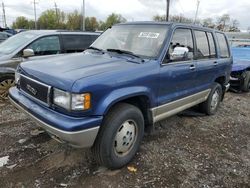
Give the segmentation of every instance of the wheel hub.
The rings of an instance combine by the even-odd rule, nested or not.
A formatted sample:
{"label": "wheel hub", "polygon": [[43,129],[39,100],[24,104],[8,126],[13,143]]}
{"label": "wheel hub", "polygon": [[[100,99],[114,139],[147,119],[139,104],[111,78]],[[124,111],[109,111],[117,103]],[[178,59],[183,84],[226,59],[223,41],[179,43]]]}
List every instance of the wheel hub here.
{"label": "wheel hub", "polygon": [[214,110],[216,109],[219,102],[220,94],[219,96],[219,92],[220,91],[216,90],[213,95],[212,98],[211,105],[211,109]]}
{"label": "wheel hub", "polygon": [[1,82],[0,83],[0,98],[2,98],[6,99],[8,95],[8,92],[9,88],[13,87],[15,84],[13,79],[8,79],[6,80],[5,80]]}
{"label": "wheel hub", "polygon": [[134,144],[134,143],[136,139],[136,123],[132,120],[127,120],[121,125],[116,134],[115,141],[114,140],[114,145],[115,153],[120,156],[123,155],[124,155],[129,152]]}

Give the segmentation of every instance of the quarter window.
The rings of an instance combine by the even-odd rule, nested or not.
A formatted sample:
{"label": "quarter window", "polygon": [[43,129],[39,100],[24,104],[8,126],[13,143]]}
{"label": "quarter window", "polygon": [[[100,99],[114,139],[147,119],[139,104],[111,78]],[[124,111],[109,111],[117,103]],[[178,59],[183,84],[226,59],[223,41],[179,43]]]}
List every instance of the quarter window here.
{"label": "quarter window", "polygon": [[207,37],[206,32],[202,31],[197,31],[193,32],[195,33],[197,48],[197,59],[200,59],[209,58],[210,53],[209,52],[209,46]]}
{"label": "quarter window", "polygon": [[171,62],[183,61],[192,60],[194,55],[193,41],[191,29],[176,29],[173,35],[173,37],[168,50],[167,59]]}
{"label": "quarter window", "polygon": [[36,56],[45,55],[51,55],[60,53],[60,44],[58,36],[47,36],[49,37],[44,37],[37,40],[31,44],[26,48],[30,49],[34,49],[33,50]]}
{"label": "quarter window", "polygon": [[225,35],[221,33],[216,33],[217,38],[218,40],[218,44],[220,52],[220,57],[223,58],[228,58],[229,56],[229,50],[226,39]]}

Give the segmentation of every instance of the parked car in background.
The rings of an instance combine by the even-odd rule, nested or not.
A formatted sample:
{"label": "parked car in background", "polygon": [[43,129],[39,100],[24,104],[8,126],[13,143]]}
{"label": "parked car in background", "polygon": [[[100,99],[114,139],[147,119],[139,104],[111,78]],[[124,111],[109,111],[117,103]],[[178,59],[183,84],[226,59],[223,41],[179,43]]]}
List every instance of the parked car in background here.
{"label": "parked car in background", "polygon": [[0,32],[0,43],[1,43],[7,39],[12,36],[12,34],[5,32]]}
{"label": "parked car in background", "polygon": [[42,58],[49,56],[62,54],[69,53],[81,52],[88,48],[92,43],[101,33],[89,32],[75,32],[61,31],[39,30],[35,30],[33,31],[27,31],[19,33],[0,44],[0,97],[5,98],[8,94],[8,89],[14,85],[14,75],[16,67],[19,63],[31,60]]}
{"label": "parked car in background", "polygon": [[41,60],[37,62],[21,63],[17,69],[16,76],[16,87],[11,88],[9,96],[11,102],[17,107],[26,113],[43,128],[58,141],[67,143],[75,147],[92,147],[94,155],[100,164],[113,169],[126,165],[133,157],[137,151],[144,134],[144,130],[153,126],[157,122],[186,109],[199,104],[201,111],[209,115],[215,114],[223,98],[225,92],[229,87],[229,80],[232,63],[232,59],[227,39],[222,32],[196,26],[175,23],[141,22],[117,24],[107,30],[83,53],[51,58],[50,61]]}
{"label": "parked car in background", "polygon": [[239,91],[248,92],[250,91],[250,34],[248,33],[230,33],[226,34],[228,35],[230,41],[233,57],[233,62],[232,71],[230,79],[230,84],[231,86],[230,88],[232,91],[241,92]]}

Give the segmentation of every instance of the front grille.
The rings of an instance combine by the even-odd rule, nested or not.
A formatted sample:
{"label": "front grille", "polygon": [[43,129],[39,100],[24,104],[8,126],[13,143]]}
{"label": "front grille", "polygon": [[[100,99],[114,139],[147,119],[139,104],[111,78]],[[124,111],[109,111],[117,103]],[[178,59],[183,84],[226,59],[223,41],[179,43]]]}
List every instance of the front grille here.
{"label": "front grille", "polygon": [[44,103],[48,104],[49,102],[50,86],[47,85],[32,79],[25,76],[21,75],[20,80],[20,89],[24,92],[30,96],[31,96],[36,99],[43,102]]}

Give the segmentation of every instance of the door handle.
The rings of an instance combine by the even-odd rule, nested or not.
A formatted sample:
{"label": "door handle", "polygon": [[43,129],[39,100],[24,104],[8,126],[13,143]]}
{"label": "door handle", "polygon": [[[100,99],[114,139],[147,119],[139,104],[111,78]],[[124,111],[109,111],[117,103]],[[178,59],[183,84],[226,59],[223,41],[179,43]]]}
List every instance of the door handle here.
{"label": "door handle", "polygon": [[190,65],[189,69],[191,70],[195,70],[196,69],[195,65]]}
{"label": "door handle", "polygon": [[215,67],[216,65],[217,67],[218,62],[216,61],[213,63]]}

